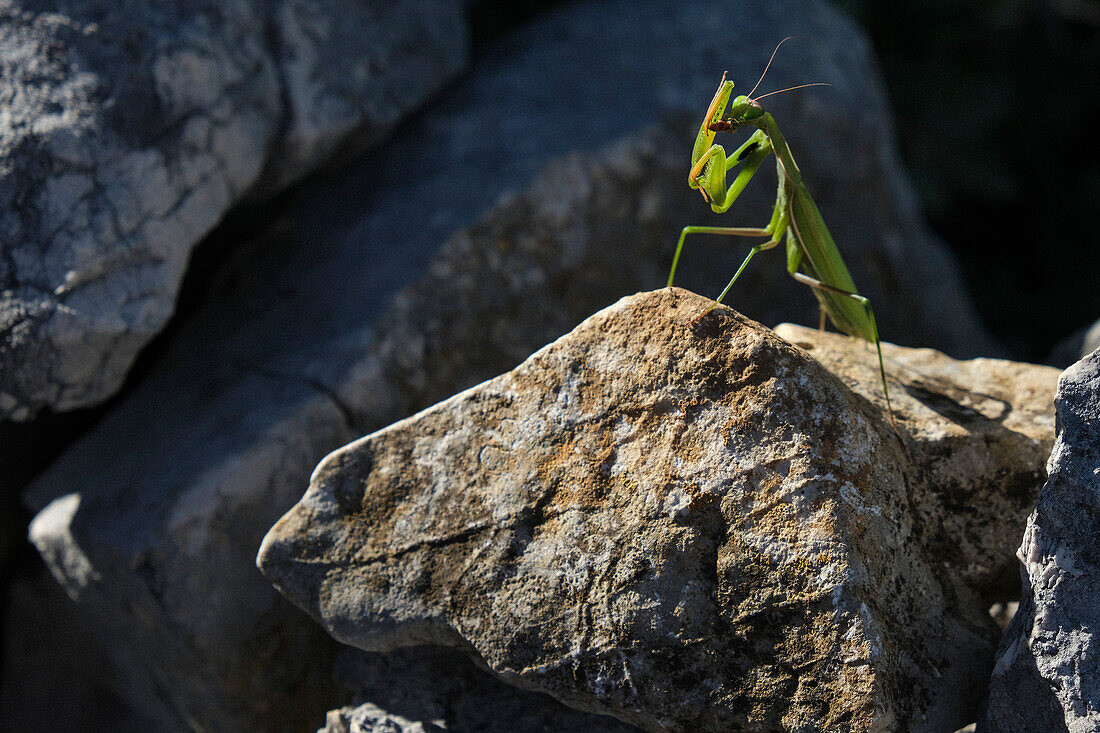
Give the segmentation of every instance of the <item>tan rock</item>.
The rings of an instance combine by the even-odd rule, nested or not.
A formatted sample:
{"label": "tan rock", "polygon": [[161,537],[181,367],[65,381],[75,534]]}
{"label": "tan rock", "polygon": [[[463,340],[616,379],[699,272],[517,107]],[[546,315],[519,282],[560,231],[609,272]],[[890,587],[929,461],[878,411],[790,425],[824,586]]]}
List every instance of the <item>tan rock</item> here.
{"label": "tan rock", "polygon": [[[917,541],[934,553],[934,561],[950,566],[967,586],[993,600],[1015,600],[1017,571],[1014,556],[1024,526],[1046,475],[1045,464],[1054,442],[1054,396],[1060,371],[1050,367],[993,359],[954,360],[935,350],[907,348],[883,343],[890,396],[906,441],[909,463],[923,468],[922,491],[911,491],[909,503],[916,519]],[[774,332],[800,347],[859,394],[881,406],[884,402],[875,351],[869,343],[790,324],[779,324]],[[1030,466],[1030,470],[1007,470],[1012,466]]]}
{"label": "tan rock", "polygon": [[[1050,407],[1057,371],[988,360],[957,364],[934,352],[886,347],[898,432],[887,424],[872,350],[848,338],[784,329],[825,362],[845,360],[841,379],[768,330],[723,307],[691,326],[708,301],[684,290],[670,289],[623,298],[511,371],[333,453],[316,469],[306,496],[268,533],[257,561],[280,590],[320,621],[338,640],[374,651],[427,642],[465,648],[503,679],[652,730],[908,729],[951,730],[970,721],[988,671],[996,635],[981,595],[1012,559],[997,556],[1005,524],[1022,527],[1050,444]],[[974,380],[981,394],[966,392],[962,380]]]}

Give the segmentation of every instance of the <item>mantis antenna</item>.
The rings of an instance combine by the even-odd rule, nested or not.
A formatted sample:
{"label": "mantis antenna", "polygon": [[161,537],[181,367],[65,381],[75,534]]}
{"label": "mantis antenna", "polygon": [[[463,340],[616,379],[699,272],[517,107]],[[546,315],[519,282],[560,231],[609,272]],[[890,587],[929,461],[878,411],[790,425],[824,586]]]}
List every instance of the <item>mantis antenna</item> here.
{"label": "mantis antenna", "polygon": [[752,99],[752,95],[759,86],[763,79],[766,75],[780,47],[787,41],[792,39],[794,37],[788,36],[779,42],[773,51],[770,59],[757,83],[750,92],[746,96]]}
{"label": "mantis antenna", "polygon": [[753,98],[757,101],[764,98],[786,92],[803,88],[817,86],[831,86],[830,84],[823,82],[815,82],[813,83],[809,83],[798,85],[775,91],[762,95],[759,97]]}

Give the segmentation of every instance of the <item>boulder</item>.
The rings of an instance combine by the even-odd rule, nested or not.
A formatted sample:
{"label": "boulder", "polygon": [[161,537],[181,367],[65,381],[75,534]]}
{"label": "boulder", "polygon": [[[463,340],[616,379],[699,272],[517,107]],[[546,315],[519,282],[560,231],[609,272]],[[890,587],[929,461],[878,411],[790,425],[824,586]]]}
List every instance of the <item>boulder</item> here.
{"label": "boulder", "polygon": [[[242,476],[252,467],[287,460],[283,468],[289,482],[307,480],[309,453],[292,458],[305,440],[336,441],[350,437],[337,408],[304,385],[259,376],[235,385],[234,399],[257,404],[299,404],[303,408],[291,418],[270,427],[268,451],[242,451],[242,440],[259,427],[248,419],[206,423],[203,442],[174,445],[159,468],[149,465],[136,472],[134,463],[105,468],[93,478],[99,485],[51,501],[32,521],[28,533],[50,570],[77,604],[85,629],[102,641],[114,665],[139,677],[140,685],[124,684],[115,694],[142,700],[133,707],[158,708],[157,716],[178,721],[181,727],[226,731],[299,731],[311,726],[337,695],[330,673],[332,646],[275,597],[262,578],[238,559],[253,544],[254,524],[272,520],[280,498],[271,488],[249,481],[227,486],[219,473],[204,476],[195,469],[207,452],[236,455]],[[73,480],[53,471],[44,480]],[[150,439],[147,434],[134,437],[136,448]],[[119,430],[118,422],[103,430]]]}
{"label": "boulder", "polygon": [[[29,533],[50,568],[100,634],[109,636],[120,667],[139,667],[159,693],[142,697],[169,704],[172,713],[220,730],[270,729],[279,724],[300,727],[338,702],[329,679],[334,646],[255,571],[254,556],[265,533],[300,495],[315,464],[332,449],[515,363],[580,320],[602,294],[622,281],[585,276],[593,272],[608,273],[619,259],[609,239],[565,254],[542,238],[521,233],[548,215],[532,202],[604,208],[612,201],[664,201],[649,194],[660,186],[643,174],[661,138],[650,134],[621,144],[590,161],[571,159],[549,171],[533,193],[503,206],[494,224],[457,237],[424,280],[400,296],[373,329],[336,338],[322,327],[313,332],[319,355],[279,354],[272,345],[294,331],[306,338],[304,324],[284,321],[281,308],[241,334],[242,326],[222,328],[223,314],[241,307],[228,287],[210,304],[211,316],[190,323],[182,340],[168,349],[165,364],[27,489],[28,503],[41,509]],[[577,174],[599,170],[599,186],[562,198]],[[518,308],[541,283],[568,285],[531,308]],[[641,260],[642,275],[624,268],[616,277],[661,276],[650,260]],[[515,239],[503,249],[487,245],[498,238],[501,226]],[[202,351],[203,337],[216,334],[222,348]],[[654,248],[669,239],[650,233],[646,239]]]}
{"label": "boulder", "polygon": [[552,695],[571,707],[615,717],[647,730],[907,729],[949,731],[973,720],[998,633],[986,610],[1010,559],[1003,537],[1022,524],[1040,485],[1051,425],[1050,402],[1056,370],[989,360],[955,364],[938,352],[886,346],[897,429],[890,428],[873,348],[856,340],[793,334],[816,352],[844,353],[841,379],[801,350],[725,307],[704,315],[711,301],[675,288],[623,298],[510,371],[332,453],[316,468],[305,496],[265,537],[257,562],[279,590],[319,621],[338,641],[377,652],[421,643],[454,646],[472,655],[505,681]]}
{"label": "boulder", "polygon": [[1018,609],[1000,645],[989,688],[989,701],[978,731],[1067,731],[1081,733],[1100,729],[1100,660],[1095,653],[1100,620],[1100,584],[1096,579],[1100,564],[1097,540],[1100,511],[1100,354],[1098,350],[1063,372],[1055,396],[1057,439],[1048,464],[1049,477],[1029,518],[1018,553],[1023,588]]}
{"label": "boulder", "polygon": [[328,159],[343,141],[376,142],[413,108],[440,89],[465,63],[466,35],[461,1],[344,4],[331,0],[229,1],[189,0],[132,6],[79,0],[47,12],[33,2],[8,3],[0,13],[0,63],[4,67],[5,119],[0,141],[0,419],[25,420],[41,410],[67,411],[101,402],[117,391],[137,353],[169,320],[190,252],[228,211],[251,193],[269,196]]}

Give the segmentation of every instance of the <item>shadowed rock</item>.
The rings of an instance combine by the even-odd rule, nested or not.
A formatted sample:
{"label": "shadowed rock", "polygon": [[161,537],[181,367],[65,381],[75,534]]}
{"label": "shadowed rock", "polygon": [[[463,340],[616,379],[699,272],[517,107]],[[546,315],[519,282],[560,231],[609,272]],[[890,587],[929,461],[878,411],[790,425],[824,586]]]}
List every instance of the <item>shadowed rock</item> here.
{"label": "shadowed rock", "polygon": [[637,729],[614,719],[569,709],[545,694],[518,689],[499,680],[456,650],[436,646],[401,649],[384,654],[370,653],[345,647],[337,657],[336,674],[364,702],[328,712],[327,724],[321,733],[421,733],[440,730],[477,731],[481,733],[512,733],[516,731],[569,731],[573,733],[628,733]]}
{"label": "shadowed rock", "polygon": [[[954,366],[934,351],[887,348],[901,438],[885,422],[874,354],[864,343],[841,338],[859,392],[854,392],[798,348],[724,307],[693,324],[709,301],[679,289],[668,289],[622,299],[509,372],[331,454],[315,471],[307,494],[266,536],[257,562],[281,591],[321,622],[336,639],[371,651],[432,642],[467,649],[504,680],[549,693],[571,706],[616,717],[649,730],[822,728],[942,730],[971,721],[997,635],[981,595],[1003,574],[1003,558],[963,555],[958,544],[997,547],[1006,509],[1021,523],[1041,476],[1055,370],[989,361]],[[951,379],[997,370],[973,394]],[[955,531],[928,526],[948,515],[957,521]],[[1032,490],[992,502],[1007,486]],[[996,458],[974,460],[992,444]]]}
{"label": "shadowed rock", "polygon": [[1019,608],[1001,642],[991,681],[986,714],[977,730],[992,732],[1017,730],[1083,733],[1100,729],[1100,658],[1097,653],[1097,634],[1100,629],[1100,553],[1097,541],[1100,510],[1100,352],[1094,352],[1061,374],[1056,397],[1058,436],[1048,464],[1049,476],[1026,528],[1018,553],[1023,587]]}

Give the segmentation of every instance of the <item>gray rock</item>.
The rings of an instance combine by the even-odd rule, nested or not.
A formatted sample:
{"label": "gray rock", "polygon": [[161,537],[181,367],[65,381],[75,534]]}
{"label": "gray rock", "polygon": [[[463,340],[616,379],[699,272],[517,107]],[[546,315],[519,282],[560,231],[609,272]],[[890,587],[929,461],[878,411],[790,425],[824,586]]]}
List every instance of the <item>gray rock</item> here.
{"label": "gray rock", "polygon": [[337,658],[337,674],[348,687],[356,690],[357,704],[328,712],[324,733],[366,733],[384,731],[415,733],[448,730],[508,733],[515,731],[574,731],[578,733],[626,733],[637,729],[611,718],[582,713],[565,707],[547,695],[522,690],[502,682],[478,667],[460,652],[440,647],[418,647],[395,650],[387,654],[371,653],[345,648]]}
{"label": "gray rock", "polygon": [[[840,91],[818,101],[774,97],[791,144],[830,132],[835,145],[807,145],[797,151],[805,175],[821,183],[819,198],[850,259],[858,282],[871,289],[885,336],[974,353],[987,346],[944,253],[920,222],[890,146],[889,118],[866,41],[826,5],[745,4],[735,14],[727,2],[574,4],[527,27],[486,54],[462,83],[400,129],[391,142],[340,175],[314,182],[291,200],[272,230],[239,250],[207,290],[206,304],[181,329],[149,376],[26,493],[36,511],[64,495],[79,494],[80,504],[52,508],[54,529],[35,536],[60,580],[78,596],[88,619],[118,629],[117,643],[174,707],[222,729],[254,728],[297,705],[322,704],[331,653],[312,624],[281,599],[253,568],[263,533],[299,497],[313,467],[328,451],[509,368],[622,294],[664,283],[678,229],[708,208],[683,182],[698,120],[725,66],[759,72],[774,46],[773,28],[795,22],[800,41],[769,73],[775,87],[825,77]],[[729,300],[768,322],[799,317],[816,323],[814,300],[773,260],[764,262]],[[687,254],[683,281],[716,293],[743,252],[723,243],[701,243]],[[745,220],[775,195],[764,177],[746,199]],[[747,42],[730,45],[731,28],[713,20],[734,14]],[[918,287],[923,267],[936,262],[948,269],[926,275],[948,287]],[[68,556],[84,557],[99,577],[88,584]],[[531,180],[551,156],[602,145],[600,151],[562,156]],[[670,126],[636,131],[669,114]],[[255,717],[241,724],[236,711],[261,711]]]}
{"label": "gray rock", "polygon": [[1078,733],[1100,729],[1100,662],[1096,656],[1097,631],[1100,627],[1097,574],[1100,563],[1096,539],[1100,510],[1100,352],[1094,352],[1061,374],[1055,399],[1057,414],[1057,439],[1048,464],[1049,477],[1028,522],[1019,551],[1023,589],[1019,607],[1001,643],[991,680],[987,710],[978,730],[1068,731]]}
{"label": "gray rock", "polygon": [[[308,480],[307,454],[295,458],[294,448],[349,438],[337,408],[307,387],[275,377],[259,377],[236,384],[230,397],[244,404],[295,404],[301,409],[294,415],[269,427],[267,451],[250,452],[242,448],[242,439],[260,428],[245,415],[207,422],[201,442],[179,444],[164,454],[161,466],[128,464],[98,469],[94,477],[101,484],[53,501],[32,520],[28,533],[52,572],[79,606],[80,616],[111,642],[107,650],[115,666],[141,675],[141,686],[123,686],[115,694],[140,698],[165,717],[193,729],[298,731],[316,723],[317,716],[331,705],[336,692],[329,671],[332,649],[319,632],[312,632],[239,556],[255,545],[253,524],[276,519],[282,486],[261,483],[281,460],[288,483]],[[221,484],[222,475],[203,476],[195,463],[202,463],[204,450],[237,457],[235,470],[245,477],[254,466],[260,479],[235,485]],[[125,413],[102,428],[112,441],[124,441]],[[45,480],[73,481],[72,476],[54,471]],[[121,487],[141,488],[140,493],[113,493]],[[137,448],[148,438],[132,436]],[[71,464],[60,467],[66,471],[79,470]]]}
{"label": "gray rock", "polygon": [[501,679],[545,692],[578,709],[607,714],[648,730],[890,729],[952,730],[972,720],[997,634],[980,593],[1000,576],[1009,555],[994,552],[1006,526],[1020,526],[1041,479],[1055,370],[1003,362],[954,363],[936,352],[887,347],[899,434],[885,420],[874,351],[851,339],[801,336],[816,352],[845,351],[843,378],[856,383],[856,394],[799,349],[725,308],[696,323],[710,301],[677,288],[623,298],[507,373],[336,451],[315,470],[307,494],[266,536],[257,561],[276,586],[342,642],[377,652],[414,644],[442,644],[473,651]]}
{"label": "gray rock", "polygon": [[336,155],[344,164],[356,150],[381,143],[406,116],[433,97],[467,65],[468,28],[465,17],[466,0],[381,1],[348,3],[337,0],[282,0],[271,9],[271,20],[277,35],[273,52],[286,99],[284,123],[267,163],[267,179],[260,182],[261,193],[278,191]]}
{"label": "gray rock", "polygon": [[[1059,372],[1049,367],[987,358],[956,361],[933,349],[900,349],[885,343],[884,352],[891,399],[900,416],[908,410],[919,419],[904,424],[912,464],[923,464],[929,493],[910,491],[908,502],[919,520],[919,542],[944,556],[940,560],[961,583],[981,594],[980,609],[988,615],[993,604],[1015,602],[1018,588],[1014,556],[1021,531],[1046,475],[1044,466],[1054,441],[1053,397]],[[805,350],[848,386],[877,401],[881,399],[881,385],[873,350],[865,343],[791,324],[778,324],[774,333]],[[981,476],[994,476],[993,483],[981,487],[980,495],[971,495],[968,485],[985,480]],[[1023,471],[1002,471],[1003,466],[1023,466]],[[862,359],[853,359],[853,347],[861,352]]]}
{"label": "gray rock", "polygon": [[283,0],[277,3],[189,0],[151,5],[103,7],[102,3],[77,0],[47,13],[28,0],[0,10],[0,64],[4,69],[5,120],[0,141],[0,419],[25,420],[43,408],[64,411],[101,402],[117,390],[138,351],[168,320],[192,247],[258,183],[269,194],[321,163],[351,134],[372,142],[447,81],[465,62],[465,30],[459,1],[345,4],[326,0]]}
{"label": "gray rock", "polygon": [[[612,201],[649,200],[664,208],[659,185],[643,174],[660,138],[654,136],[617,147],[583,166],[577,158],[559,165],[529,197],[507,203],[493,225],[455,239],[430,276],[399,299],[373,332],[323,344],[324,359],[286,358],[257,363],[249,340],[233,343],[234,329],[222,333],[226,348],[208,353],[189,350],[223,320],[197,319],[188,338],[166,355],[166,367],[132,394],[28,490],[28,500],[44,508],[30,532],[56,576],[80,602],[87,616],[109,627],[127,664],[143,667],[174,708],[216,729],[271,727],[235,718],[253,707],[285,718],[292,703],[325,710],[330,651],[319,630],[286,604],[255,569],[254,556],[264,533],[299,496],[322,455],[362,434],[364,425],[378,427],[516,362],[575,323],[609,285],[603,278],[584,278],[586,272],[612,273],[620,258],[611,241],[565,253],[542,238],[514,232],[558,230],[559,212],[538,210],[533,201],[563,203],[562,190],[595,168],[602,175],[594,189],[569,194],[574,202],[602,211]],[[536,307],[520,308],[524,299],[557,282],[569,285],[563,291],[550,290]],[[611,278],[611,288],[638,274],[625,269]],[[512,242],[503,250],[487,244],[500,239],[502,226]],[[650,233],[646,239],[654,249],[669,238]],[[240,679],[248,680],[249,698],[240,700]],[[647,272],[654,280],[661,274],[649,263]],[[150,422],[148,411],[153,404],[159,418]],[[215,311],[233,311],[223,300]]]}

